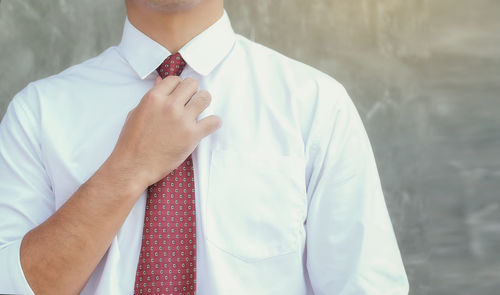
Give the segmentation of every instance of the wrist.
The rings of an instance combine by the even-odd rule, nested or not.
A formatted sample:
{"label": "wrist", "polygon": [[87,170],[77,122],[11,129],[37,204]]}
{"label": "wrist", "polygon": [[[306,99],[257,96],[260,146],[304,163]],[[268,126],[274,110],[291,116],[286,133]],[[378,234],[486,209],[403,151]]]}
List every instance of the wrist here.
{"label": "wrist", "polygon": [[99,182],[104,183],[116,190],[120,191],[126,195],[137,199],[148,186],[144,173],[135,170],[122,161],[115,161],[113,158],[109,157],[101,166],[92,177],[100,179]]}

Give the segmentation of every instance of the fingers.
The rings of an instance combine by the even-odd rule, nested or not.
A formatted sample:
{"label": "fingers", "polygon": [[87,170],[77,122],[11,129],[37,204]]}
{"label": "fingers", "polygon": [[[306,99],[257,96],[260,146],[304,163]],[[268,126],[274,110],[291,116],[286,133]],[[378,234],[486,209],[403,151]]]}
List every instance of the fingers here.
{"label": "fingers", "polygon": [[166,96],[171,94],[182,81],[181,77],[175,76],[169,76],[164,79],[159,78],[161,77],[156,77],[154,86],[152,90]]}
{"label": "fingers", "polygon": [[182,81],[182,82],[178,84],[171,94],[172,97],[175,101],[175,103],[181,104],[181,102],[183,107],[198,90],[198,83],[195,79],[191,78],[187,78],[183,80]]}
{"label": "fingers", "polygon": [[221,119],[218,116],[212,115],[206,117],[199,121],[198,121],[197,125],[201,133],[201,136],[204,137],[215,131],[219,128],[221,127],[222,123]]}
{"label": "fingers", "polygon": [[[209,92],[205,90],[198,91],[198,82],[192,78],[187,78],[183,80],[177,76],[169,76],[162,80],[158,78],[155,81],[154,91],[153,96],[160,100],[157,96],[163,96],[167,95],[173,104],[180,108],[180,107],[184,107],[184,111],[194,120],[210,105],[211,100],[211,96]],[[215,116],[209,116],[196,123],[198,125],[203,137],[219,128],[221,124],[220,118]]]}
{"label": "fingers", "polygon": [[192,97],[187,104],[185,108],[186,108],[187,113],[191,114],[192,117],[195,118],[208,107],[211,101],[211,96],[209,92],[205,90],[201,90]]}

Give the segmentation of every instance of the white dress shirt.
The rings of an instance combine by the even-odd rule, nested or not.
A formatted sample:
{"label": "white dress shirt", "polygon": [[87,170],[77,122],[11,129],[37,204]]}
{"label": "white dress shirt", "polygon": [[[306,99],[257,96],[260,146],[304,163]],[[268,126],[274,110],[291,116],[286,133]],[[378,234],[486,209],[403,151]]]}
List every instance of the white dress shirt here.
{"label": "white dress shirt", "polygon": [[[384,199],[371,146],[356,108],[341,84],[325,74],[234,33],[225,11],[218,21],[183,47],[180,52],[187,63],[181,77],[193,77],[213,95],[212,103],[197,119],[213,114],[220,116],[223,123],[221,128],[201,141],[193,153],[197,224],[197,295],[330,294],[408,294],[408,282]],[[24,234],[51,216],[100,166],[111,153],[128,113],[153,86],[157,67],[170,53],[163,47],[138,30],[126,19],[121,43],[106,50],[98,56],[53,76],[31,83],[13,98],[0,126],[0,293],[33,294],[20,267],[20,244]],[[144,191],[80,294],[132,294],[141,243],[146,196]]]}

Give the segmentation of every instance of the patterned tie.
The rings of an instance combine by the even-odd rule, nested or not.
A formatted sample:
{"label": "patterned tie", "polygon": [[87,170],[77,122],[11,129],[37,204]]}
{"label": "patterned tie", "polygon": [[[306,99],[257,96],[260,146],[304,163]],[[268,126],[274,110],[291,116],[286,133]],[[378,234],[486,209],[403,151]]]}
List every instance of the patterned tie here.
{"label": "patterned tie", "polygon": [[[191,154],[181,165],[155,184],[149,187],[146,207],[141,249],[136,275],[134,294],[195,294],[196,286],[196,224],[193,168]],[[168,57],[157,69],[158,74],[163,78],[170,75],[180,75],[186,63],[178,52]]]}

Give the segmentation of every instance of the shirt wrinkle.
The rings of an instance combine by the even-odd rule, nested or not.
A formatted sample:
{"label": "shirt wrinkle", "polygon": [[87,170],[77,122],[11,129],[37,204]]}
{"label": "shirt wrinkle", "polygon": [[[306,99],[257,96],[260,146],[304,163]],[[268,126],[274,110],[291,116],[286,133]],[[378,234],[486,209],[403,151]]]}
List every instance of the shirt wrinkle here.
{"label": "shirt wrinkle", "polygon": [[[201,140],[192,154],[196,194],[197,295],[253,294],[285,294],[290,295],[341,294],[348,290],[368,290],[366,294],[408,294],[408,282],[383,196],[370,144],[357,111],[342,85],[324,73],[234,33],[225,10],[222,18],[180,50],[188,65],[180,77],[199,80],[199,88],[208,90],[213,98],[210,105],[197,117],[197,121],[211,115],[219,116],[223,123],[221,128]],[[153,86],[154,80],[147,78],[168,55],[167,50],[132,26],[126,18],[122,41],[94,58],[69,68],[59,74],[31,83],[13,99],[0,125],[0,216],[9,222],[0,223],[0,293],[33,294],[20,267],[19,249],[22,235],[48,218],[94,173],[113,151],[128,113]],[[107,252],[81,291],[81,295],[132,294],[142,238],[146,196],[145,190],[128,215]]]}

